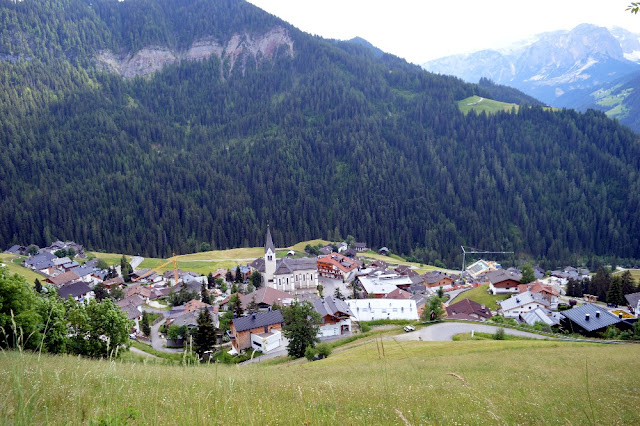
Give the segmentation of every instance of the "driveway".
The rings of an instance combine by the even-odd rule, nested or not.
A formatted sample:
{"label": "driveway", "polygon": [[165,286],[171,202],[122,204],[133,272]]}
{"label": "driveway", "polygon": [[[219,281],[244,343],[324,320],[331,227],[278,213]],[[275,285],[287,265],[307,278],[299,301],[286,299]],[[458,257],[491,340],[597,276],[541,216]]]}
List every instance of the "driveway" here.
{"label": "driveway", "polygon": [[333,279],[325,277],[318,277],[318,281],[323,287],[323,296],[333,296],[336,288],[340,288],[341,292],[345,298],[351,297],[352,292],[347,285],[347,283],[343,283],[341,279]]}
{"label": "driveway", "polygon": [[472,289],[474,287],[469,287],[471,288],[465,288],[452,291],[445,293],[449,295],[449,300],[445,303],[447,307],[448,306],[453,303],[457,303],[455,301],[456,297],[462,293],[463,293]]}
{"label": "driveway", "polygon": [[157,350],[164,352],[173,353],[182,352],[183,350],[181,349],[167,348],[163,346],[166,345],[166,339],[160,337],[159,328],[165,323],[166,319],[159,322],[151,327],[151,339],[152,347]]}
{"label": "driveway", "polygon": [[[502,327],[483,324],[470,323],[445,322],[432,325],[427,327],[419,328],[416,331],[397,335],[390,338],[401,341],[419,340],[428,341],[451,341],[454,335],[465,333],[470,333],[471,331],[487,333],[494,333]],[[533,333],[507,328],[503,328],[506,334],[537,339],[553,339],[553,338]]]}

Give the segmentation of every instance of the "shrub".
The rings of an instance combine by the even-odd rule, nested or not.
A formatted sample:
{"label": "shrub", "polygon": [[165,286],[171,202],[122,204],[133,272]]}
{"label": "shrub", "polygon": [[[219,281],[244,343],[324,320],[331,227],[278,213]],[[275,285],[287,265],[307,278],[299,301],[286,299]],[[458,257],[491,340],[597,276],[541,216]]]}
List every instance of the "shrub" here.
{"label": "shrub", "polygon": [[313,360],[317,353],[317,351],[314,347],[310,346],[307,346],[305,350],[305,354],[304,355],[307,360],[312,361],[314,361]]}
{"label": "shrub", "polygon": [[493,339],[496,340],[504,340],[505,338],[505,332],[503,328],[499,328],[492,336]]}
{"label": "shrub", "polygon": [[371,330],[371,326],[367,324],[363,323],[360,324],[360,325],[362,333],[365,333],[370,331]]}
{"label": "shrub", "polygon": [[322,358],[326,358],[330,355],[332,351],[332,347],[327,343],[320,343],[315,348],[317,352]]}

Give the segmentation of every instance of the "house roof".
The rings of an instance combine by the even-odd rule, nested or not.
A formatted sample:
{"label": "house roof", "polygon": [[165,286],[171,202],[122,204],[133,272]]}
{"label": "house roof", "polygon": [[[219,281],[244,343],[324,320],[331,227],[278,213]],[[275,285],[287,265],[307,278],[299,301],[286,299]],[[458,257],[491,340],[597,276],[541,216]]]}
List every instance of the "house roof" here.
{"label": "house roof", "polygon": [[58,289],[58,294],[62,299],[66,299],[69,295],[75,298],[83,296],[92,291],[90,287],[85,283],[81,281],[77,281],[63,286]]}
{"label": "house roof", "polygon": [[279,324],[283,322],[282,313],[278,310],[260,313],[256,313],[243,317],[234,319],[233,322],[236,332],[240,332],[270,325]]}
{"label": "house roof", "polygon": [[104,280],[104,284],[109,286],[116,285],[121,285],[125,283],[121,277],[116,277],[105,281]]}
{"label": "house roof", "polygon": [[498,270],[496,271],[490,271],[485,274],[486,279],[488,279],[493,285],[509,280],[520,281],[522,278],[522,274],[513,272],[509,272],[502,270]]}
{"label": "house roof", "polygon": [[488,318],[492,317],[491,311],[486,306],[472,300],[468,299],[464,299],[460,301],[451,305],[446,308],[448,318],[461,316],[473,318],[472,313],[482,318]]}
{"label": "house roof", "polygon": [[534,325],[538,322],[540,322],[550,326],[558,325],[560,322],[557,318],[553,317],[551,311],[545,308],[537,307],[537,308],[529,312],[520,315],[523,321],[530,325]]}
{"label": "house roof", "polygon": [[518,285],[519,292],[522,293],[528,291],[532,293],[547,293],[556,296],[560,295],[557,290],[554,289],[552,285],[543,284],[538,281],[532,283],[526,284],[522,284]]}
{"label": "house roof", "polygon": [[379,272],[374,272],[373,275],[363,276],[357,277],[365,291],[369,294],[386,294],[390,293],[400,285],[405,285],[409,286],[414,284],[410,277],[398,275],[394,273],[390,274]]}
{"label": "house roof", "polygon": [[128,319],[134,319],[142,315],[142,311],[138,310],[136,306],[132,305],[126,305],[119,308],[127,314]]}
{"label": "house roof", "polygon": [[5,249],[5,253],[20,254],[24,251],[24,246],[17,245],[13,245],[13,246],[6,250]]}
{"label": "house roof", "polygon": [[549,303],[541,297],[539,293],[534,293],[527,291],[513,296],[508,299],[499,302],[499,303],[503,311],[507,311],[526,305],[530,303],[538,303],[542,304],[546,306]]}
{"label": "house roof", "polygon": [[[202,308],[191,311],[186,311],[181,314],[174,317],[173,321],[171,325],[183,326],[183,325],[189,328],[196,327],[197,325],[198,316],[200,315],[200,311],[204,308]],[[208,309],[211,315],[213,323],[216,328],[219,326],[219,321],[218,316],[210,305]]]}
{"label": "house roof", "polygon": [[625,299],[627,300],[628,305],[634,308],[637,307],[638,303],[640,300],[640,292],[635,292],[637,293],[633,293],[625,295]]}
{"label": "house roof", "polygon": [[273,275],[277,275],[293,273],[299,271],[317,270],[317,263],[315,258],[303,258],[297,259],[285,258],[281,258],[283,259],[278,259],[275,274]]}
{"label": "house roof", "polygon": [[53,284],[57,286],[59,286],[72,281],[78,280],[80,277],[75,272],[71,271],[68,271],[61,274],[51,277],[49,277],[49,281]]}
{"label": "house roof", "polygon": [[356,242],[354,246],[356,247],[354,248],[367,248],[367,244],[363,242]]}
{"label": "house roof", "polygon": [[[612,314],[604,308],[590,303],[587,303],[562,312],[561,313],[564,317],[575,323],[587,331],[594,331],[621,322],[619,318]],[[589,319],[587,321],[587,314],[589,315]]]}
{"label": "house roof", "polygon": [[198,310],[198,311],[203,308],[208,308],[212,307],[212,306],[201,301],[196,299],[192,299],[184,305],[184,312],[190,312]]}
{"label": "house roof", "polygon": [[440,271],[432,271],[424,274],[422,277],[424,281],[427,285],[432,284],[434,284],[446,278],[452,280],[453,282],[452,278],[447,275],[447,274]]}
{"label": "house roof", "polygon": [[331,253],[331,254],[318,258],[317,261],[319,264],[320,262],[330,264],[334,266],[344,273],[350,272],[359,267],[359,263],[355,260],[338,253]]}
{"label": "house roof", "polygon": [[412,295],[411,294],[410,292],[400,289],[401,288],[397,288],[385,295],[385,298],[392,299],[410,299]]}
{"label": "house roof", "polygon": [[276,302],[282,304],[283,300],[289,299],[293,299],[292,295],[276,289],[269,287],[264,286],[251,293],[245,295],[241,295],[240,299],[242,304],[245,309],[251,302],[254,297],[257,304],[265,304],[271,306]]}
{"label": "house roof", "polygon": [[80,277],[85,277],[83,276],[89,275],[93,273],[93,268],[92,268],[80,266],[70,269]]}
{"label": "house roof", "polygon": [[40,263],[48,261],[52,261],[58,257],[53,254],[48,252],[43,252],[25,260],[25,265],[28,266],[36,265]]}
{"label": "house roof", "polygon": [[275,255],[276,251],[275,246],[273,242],[269,226],[267,226],[267,231],[265,241],[265,246],[264,250],[266,254],[268,250],[271,250]]}
{"label": "house roof", "polygon": [[341,314],[350,316],[354,316],[349,307],[344,301],[329,296],[322,299],[315,299],[312,303],[315,310],[323,317],[329,315],[333,316],[337,316]]}
{"label": "house roof", "polygon": [[136,294],[136,295],[131,296],[127,297],[126,298],[116,302],[116,306],[117,305],[122,308],[128,305],[131,305],[136,307],[139,306],[143,305],[145,302],[143,298]]}

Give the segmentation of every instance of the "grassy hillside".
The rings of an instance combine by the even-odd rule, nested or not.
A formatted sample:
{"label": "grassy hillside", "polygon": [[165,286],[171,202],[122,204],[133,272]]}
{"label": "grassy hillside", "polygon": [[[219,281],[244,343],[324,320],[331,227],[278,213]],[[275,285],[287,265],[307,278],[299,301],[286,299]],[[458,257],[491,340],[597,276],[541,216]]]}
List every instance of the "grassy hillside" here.
{"label": "grassy hillside", "polygon": [[471,341],[434,343],[420,342],[370,341],[312,364],[305,361],[275,365],[175,367],[124,362],[92,361],[69,357],[55,357],[7,352],[0,353],[0,391],[4,397],[0,407],[0,416],[5,422],[19,424],[72,424],[129,420],[135,424],[402,424],[401,415],[411,424],[471,424],[494,423],[525,424],[572,423],[638,424],[640,399],[636,390],[640,372],[628,366],[628,360],[640,357],[640,345],[606,345],[541,341]]}
{"label": "grassy hillside", "polygon": [[508,112],[514,108],[518,110],[519,106],[516,104],[501,102],[477,96],[472,96],[459,101],[458,102],[458,107],[464,114],[468,114],[472,109],[478,113],[483,111],[488,114],[495,113],[503,111]]}
{"label": "grassy hillside", "polygon": [[36,278],[43,281],[45,277],[29,269],[22,266],[15,260],[23,258],[22,257],[7,253],[0,253],[0,263],[3,263],[9,270],[12,274],[16,274],[24,276],[28,281],[33,283]]}
{"label": "grassy hillside", "polygon": [[485,284],[460,294],[451,303],[456,303],[460,301],[465,299],[469,299],[489,307],[490,309],[495,310],[499,308],[498,302],[508,298],[512,295],[510,294],[492,295],[488,293],[488,284]]}

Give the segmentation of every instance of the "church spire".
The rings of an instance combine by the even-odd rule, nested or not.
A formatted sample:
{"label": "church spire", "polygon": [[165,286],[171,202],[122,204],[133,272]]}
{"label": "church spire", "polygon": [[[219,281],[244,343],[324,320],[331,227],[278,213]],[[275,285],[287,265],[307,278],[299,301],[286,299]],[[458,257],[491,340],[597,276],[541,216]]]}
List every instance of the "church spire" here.
{"label": "church spire", "polygon": [[269,249],[275,254],[276,251],[275,248],[272,238],[269,225],[268,225],[267,229],[265,247],[264,246],[265,252],[266,254]]}

